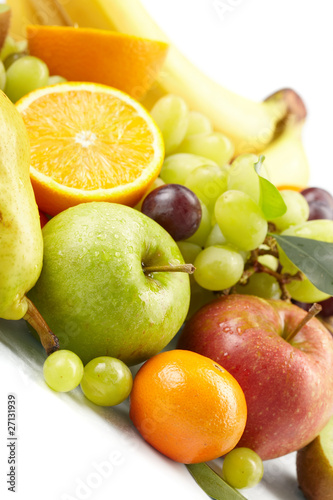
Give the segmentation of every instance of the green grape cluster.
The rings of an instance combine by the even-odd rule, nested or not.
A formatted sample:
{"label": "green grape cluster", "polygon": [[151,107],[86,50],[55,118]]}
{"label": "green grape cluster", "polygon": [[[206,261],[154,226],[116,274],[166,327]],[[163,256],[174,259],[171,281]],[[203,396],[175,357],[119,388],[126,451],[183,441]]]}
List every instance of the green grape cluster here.
{"label": "green grape cluster", "polygon": [[0,53],[0,90],[4,91],[9,98],[15,103],[22,97],[32,91],[42,87],[67,81],[63,77],[56,75],[50,76],[48,67],[43,61],[36,57],[29,55],[27,51],[27,45],[26,41],[17,42],[12,37],[7,36]]}
{"label": "green grape cluster", "polygon": [[[265,249],[271,250],[264,245],[268,231],[285,234],[294,234],[297,228],[309,238],[327,240],[324,227],[326,222],[332,227],[333,221],[316,221],[321,230],[313,231],[314,223],[307,220],[309,216],[309,206],[302,194],[293,190],[281,190],[280,193],[287,209],[284,214],[271,220],[265,215],[262,205],[262,185],[259,177],[270,180],[264,162],[261,167],[260,176],[253,166],[260,160],[253,154],[243,154],[233,159],[234,147],[230,140],[219,132],[214,131],[212,124],[206,116],[194,110],[189,110],[184,100],[174,95],[167,95],[158,101],[152,109],[152,115],[162,132],[166,146],[166,157],[160,173],[160,180],[168,184],[180,184],[192,190],[198,196],[202,210],[202,216],[199,228],[188,240],[178,243],[186,262],[193,263],[196,268],[192,282],[192,298],[201,304],[215,292],[235,287],[237,293],[251,294],[266,298],[281,298],[280,284],[274,275],[278,271],[296,275],[297,270],[279,248],[279,259],[271,255],[261,255]],[[308,302],[322,299],[327,296],[316,289],[308,280],[294,281],[286,287],[293,298]],[[257,261],[263,267],[257,272],[238,282],[249,265],[251,256],[258,248],[260,252],[257,256]],[[273,271],[266,275],[267,269]],[[281,270],[280,260],[283,266]]]}

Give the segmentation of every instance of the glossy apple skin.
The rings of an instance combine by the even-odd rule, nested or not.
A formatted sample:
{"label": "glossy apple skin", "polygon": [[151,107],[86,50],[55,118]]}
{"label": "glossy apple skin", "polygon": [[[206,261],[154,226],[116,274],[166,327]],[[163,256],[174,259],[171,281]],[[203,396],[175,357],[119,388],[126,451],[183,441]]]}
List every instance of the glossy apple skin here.
{"label": "glossy apple skin", "polygon": [[251,448],[259,454],[263,460],[279,457],[303,447],[315,438],[328,421],[333,412],[333,339],[331,335],[315,317],[306,324],[290,343],[286,342],[283,337],[293,330],[306,313],[296,306],[279,300],[265,300],[257,297],[235,294],[215,300],[196,313],[185,326],[179,339],[178,348],[191,350],[211,358],[228,370],[237,380],[245,393],[248,409],[248,419],[244,433],[238,445]]}
{"label": "glossy apple skin", "polygon": [[42,272],[34,288],[29,292],[29,296],[59,340],[60,348],[74,351],[85,364],[92,359],[101,356],[110,356],[120,359],[129,365],[140,363],[162,350],[176,334],[184,321],[189,307],[190,294],[189,275],[178,272],[161,272],[146,276],[141,265],[152,266],[175,265],[184,263],[178,246],[167,232],[152,219],[129,207],[118,204],[96,202],[83,204],[67,209],[51,219],[43,228],[44,256]]}

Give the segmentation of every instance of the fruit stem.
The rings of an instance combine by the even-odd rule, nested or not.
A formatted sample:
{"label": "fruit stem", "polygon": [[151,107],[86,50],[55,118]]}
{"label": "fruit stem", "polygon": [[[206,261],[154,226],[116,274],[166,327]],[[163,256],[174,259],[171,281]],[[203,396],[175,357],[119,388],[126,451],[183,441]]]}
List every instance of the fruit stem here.
{"label": "fruit stem", "polygon": [[42,344],[48,356],[54,352],[54,351],[59,350],[59,340],[51,330],[33,303],[26,297],[28,305],[28,309],[26,314],[25,314],[24,318],[37,332],[40,338]]}
{"label": "fruit stem", "polygon": [[314,303],[309,310],[306,315],[299,323],[296,327],[285,339],[289,343],[305,325],[308,322],[322,310],[322,306],[320,304]]}
{"label": "fruit stem", "polygon": [[158,266],[154,266],[144,267],[143,265],[143,271],[146,275],[149,274],[156,272],[181,272],[189,274],[193,274],[195,270],[195,267],[191,264],[181,264],[183,265],[171,266],[173,265]]}

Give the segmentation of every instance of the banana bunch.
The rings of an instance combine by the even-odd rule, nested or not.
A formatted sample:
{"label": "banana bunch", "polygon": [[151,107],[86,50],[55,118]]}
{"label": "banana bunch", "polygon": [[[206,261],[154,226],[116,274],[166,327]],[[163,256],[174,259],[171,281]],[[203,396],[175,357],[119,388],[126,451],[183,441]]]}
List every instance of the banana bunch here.
{"label": "banana bunch", "polygon": [[147,12],[139,0],[8,0],[13,9],[12,33],[21,37],[26,24],[35,23],[54,25],[74,25],[85,27],[114,30],[136,36],[160,40],[170,43],[170,50],[162,71],[153,87],[142,102],[149,110],[161,96],[171,93],[184,98],[190,108],[200,112],[209,117],[216,131],[223,133],[234,143],[236,155],[246,152],[260,152],[266,156],[266,164],[272,179],[278,185],[305,187],[308,183],[309,169],[301,138],[301,130],[305,120],[306,113],[302,101],[294,91],[287,89],[278,92],[262,102],[255,102],[233,93],[209,78],[183,56],[181,52],[174,46]]}

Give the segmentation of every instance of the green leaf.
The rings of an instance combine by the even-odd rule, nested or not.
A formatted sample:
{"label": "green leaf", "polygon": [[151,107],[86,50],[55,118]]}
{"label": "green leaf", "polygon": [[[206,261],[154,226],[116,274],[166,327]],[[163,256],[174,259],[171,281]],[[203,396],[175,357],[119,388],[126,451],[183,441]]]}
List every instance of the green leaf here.
{"label": "green leaf", "polygon": [[267,220],[271,220],[281,216],[287,211],[287,207],[280,193],[276,187],[270,182],[266,179],[260,175],[260,171],[265,158],[263,155],[261,155],[258,162],[254,164],[254,169],[258,175],[260,187],[260,204],[262,211],[264,215]]}
{"label": "green leaf", "polygon": [[269,234],[275,238],[277,242],[289,258],[304,274],[310,281],[314,285],[320,290],[330,295],[333,295],[333,244],[331,243],[293,236]]}
{"label": "green leaf", "polygon": [[235,489],[229,485],[216,473],[205,463],[200,463],[196,464],[191,464],[185,465],[195,480],[207,495],[216,500],[246,500],[246,498],[242,495]]}

